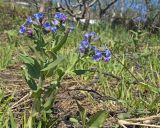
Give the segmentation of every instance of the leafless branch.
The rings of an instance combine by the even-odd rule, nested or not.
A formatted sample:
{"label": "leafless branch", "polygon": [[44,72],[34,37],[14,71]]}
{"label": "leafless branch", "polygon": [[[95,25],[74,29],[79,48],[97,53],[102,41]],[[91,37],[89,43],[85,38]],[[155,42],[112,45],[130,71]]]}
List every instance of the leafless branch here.
{"label": "leafless branch", "polygon": [[114,0],[110,3],[104,8],[102,10],[102,6],[100,1],[98,0],[98,4],[100,9],[100,17],[102,17],[108,9],[118,1],[119,0]]}

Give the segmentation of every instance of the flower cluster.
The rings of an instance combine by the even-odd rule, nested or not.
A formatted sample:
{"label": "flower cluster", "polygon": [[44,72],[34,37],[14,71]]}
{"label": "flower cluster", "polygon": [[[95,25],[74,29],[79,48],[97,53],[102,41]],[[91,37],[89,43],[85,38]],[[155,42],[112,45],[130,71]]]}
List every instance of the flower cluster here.
{"label": "flower cluster", "polygon": [[[34,35],[33,34],[33,30],[30,28],[28,28],[28,26],[34,24],[32,25],[37,25],[42,27],[45,31],[50,32],[56,33],[55,32],[59,29],[57,28],[64,27],[65,29],[66,25],[65,22],[67,18],[65,14],[58,12],[54,14],[50,21],[46,21],[46,19],[44,13],[39,12],[39,13],[34,14],[34,15],[27,18],[26,22],[22,25],[20,27],[19,33],[24,34],[22,33],[26,33],[30,36]],[[69,32],[73,30],[74,30],[74,26],[72,26],[68,28],[68,30]]]}
{"label": "flower cluster", "polygon": [[91,38],[92,38],[96,37],[96,33],[94,32],[90,32],[92,33],[88,33],[84,34],[84,38],[80,45],[80,51],[81,53],[85,53],[89,50],[90,46],[90,44]]}
{"label": "flower cluster", "polygon": [[68,18],[62,13],[58,12],[55,14],[55,18],[60,21],[64,21],[63,22]]}
{"label": "flower cluster", "polygon": [[93,56],[93,60],[95,61],[104,60],[104,62],[108,62],[111,58],[111,53],[108,49],[102,50],[104,51],[99,50],[96,46],[91,45],[91,39],[94,38],[92,39],[96,38],[97,34],[94,32],[90,32],[92,33],[88,33],[84,34],[84,37],[81,43],[79,48],[80,52],[84,54],[88,54]]}

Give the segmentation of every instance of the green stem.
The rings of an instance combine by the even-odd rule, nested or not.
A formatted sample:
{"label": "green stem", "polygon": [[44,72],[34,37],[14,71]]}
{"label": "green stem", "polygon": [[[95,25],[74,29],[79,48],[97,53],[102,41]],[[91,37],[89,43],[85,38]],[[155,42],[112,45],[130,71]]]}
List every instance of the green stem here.
{"label": "green stem", "polygon": [[[135,76],[123,63],[115,56],[113,52],[112,53],[112,57],[113,55],[117,61],[126,69],[137,82],[139,81]],[[100,39],[100,41],[102,45],[102,41]],[[113,51],[112,48],[110,48],[111,50],[112,51]]]}
{"label": "green stem", "polygon": [[34,93],[33,104],[33,113],[37,113],[38,112],[39,114],[41,107],[41,89],[43,85],[43,81],[44,82],[41,76],[39,78],[38,85],[38,89],[35,93],[34,91],[35,95]]}
{"label": "green stem", "polygon": [[139,81],[135,76],[134,74],[133,76],[133,73],[120,61],[119,60],[113,53],[112,54],[121,65],[126,69],[137,82]]}

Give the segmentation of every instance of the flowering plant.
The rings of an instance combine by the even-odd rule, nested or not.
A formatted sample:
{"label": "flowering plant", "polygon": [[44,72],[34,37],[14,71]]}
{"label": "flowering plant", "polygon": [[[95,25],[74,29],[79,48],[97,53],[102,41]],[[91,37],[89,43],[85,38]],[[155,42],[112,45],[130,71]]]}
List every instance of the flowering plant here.
{"label": "flowering plant", "polygon": [[[72,70],[71,68],[78,62],[79,58],[77,57],[75,62],[73,62],[71,66],[66,68],[62,67],[63,65],[64,57],[60,53],[61,48],[65,44],[69,34],[74,29],[73,25],[69,26],[66,24],[67,16],[62,13],[58,12],[53,15],[54,16],[49,18],[43,13],[37,13],[32,16],[27,18],[26,22],[22,25],[20,27],[19,33],[29,36],[33,40],[34,44],[30,46],[31,54],[27,54],[25,52],[19,56],[25,65],[23,71],[24,77],[28,85],[32,91],[33,104],[32,105],[32,114],[31,118],[34,125],[31,127],[36,127],[43,122],[43,126],[48,127],[52,124],[46,120],[46,116],[50,118],[49,110],[53,107],[54,100],[61,81],[64,76],[68,71]],[[92,56],[94,61],[98,61],[102,59],[106,62],[110,61],[111,56],[111,52],[107,49],[103,51],[98,50],[95,46],[91,45],[91,41],[95,39],[97,35],[94,31],[90,33],[86,33],[82,42],[81,42],[79,50],[85,56]],[[47,86],[46,84],[49,77],[55,77]],[[77,70],[72,71],[75,73]]]}
{"label": "flowering plant", "polygon": [[91,44],[91,41],[96,39],[97,37],[96,38],[97,34],[94,32],[90,32],[92,33],[88,33],[84,34],[84,37],[80,45],[79,49],[82,54],[84,55],[88,54],[86,55],[92,56],[94,61],[97,61],[104,60],[104,62],[108,62],[111,58],[111,53],[108,49],[100,50],[95,46]]}
{"label": "flowering plant", "polygon": [[[32,115],[33,124],[38,124],[33,122],[35,122],[43,120],[47,116],[47,112],[53,107],[54,99],[55,96],[61,80],[65,73],[65,70],[60,66],[64,58],[59,52],[64,44],[65,44],[69,34],[74,29],[73,25],[71,26],[67,26],[66,22],[65,22],[67,18],[65,14],[61,13],[56,13],[50,18],[49,18],[43,13],[39,12],[30,17],[27,18],[26,22],[22,25],[20,27],[19,33],[22,34],[29,36],[33,41],[35,43],[31,46],[29,46],[30,50],[31,50],[31,54],[28,54],[25,52],[19,56],[25,65],[23,69],[23,71],[24,77],[28,85],[32,91],[33,104],[32,105]],[[50,77],[54,77],[54,80],[50,82],[49,86],[45,86],[47,79]],[[46,121],[46,123],[44,120],[44,126],[49,126],[50,123]],[[34,127],[38,127],[36,126],[31,126]]]}

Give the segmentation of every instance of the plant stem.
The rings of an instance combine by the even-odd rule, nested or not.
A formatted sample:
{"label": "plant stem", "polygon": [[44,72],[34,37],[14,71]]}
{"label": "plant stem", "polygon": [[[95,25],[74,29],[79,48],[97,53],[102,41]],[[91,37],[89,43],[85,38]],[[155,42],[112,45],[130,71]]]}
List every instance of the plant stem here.
{"label": "plant stem", "polygon": [[[135,76],[123,63],[115,56],[113,52],[112,53],[113,57],[126,69],[136,81],[137,83],[139,81]],[[113,51],[112,48],[111,49],[110,47],[111,51]]]}

